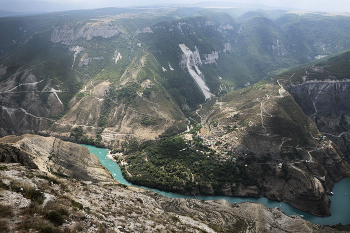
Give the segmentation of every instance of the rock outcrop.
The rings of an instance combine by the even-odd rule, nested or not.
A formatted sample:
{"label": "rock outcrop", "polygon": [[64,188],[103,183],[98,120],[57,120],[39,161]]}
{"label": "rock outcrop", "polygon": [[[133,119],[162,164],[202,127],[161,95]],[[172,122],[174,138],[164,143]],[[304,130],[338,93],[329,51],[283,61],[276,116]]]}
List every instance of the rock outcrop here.
{"label": "rock outcrop", "polygon": [[0,143],[6,143],[11,146],[17,148],[31,156],[33,161],[40,170],[49,173],[57,174],[57,175],[73,177],[81,180],[90,181],[110,181],[113,179],[107,170],[100,164],[97,157],[89,152],[88,148],[72,143],[63,141],[53,137],[45,137],[33,135],[24,135],[20,136],[8,136],[0,139]]}
{"label": "rock outcrop", "polygon": [[26,167],[30,169],[37,169],[38,167],[32,160],[30,155],[17,148],[6,144],[0,143],[0,162],[3,163],[19,163]]}

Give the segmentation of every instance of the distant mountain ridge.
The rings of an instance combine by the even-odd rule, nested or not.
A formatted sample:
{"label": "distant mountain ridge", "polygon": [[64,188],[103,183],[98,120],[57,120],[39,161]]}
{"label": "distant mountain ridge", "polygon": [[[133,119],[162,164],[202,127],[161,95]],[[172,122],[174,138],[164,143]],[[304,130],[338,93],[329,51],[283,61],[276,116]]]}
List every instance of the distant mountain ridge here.
{"label": "distant mountain ridge", "polygon": [[[245,9],[245,16],[240,9],[220,9],[172,7],[168,8],[135,8],[121,9],[115,8],[47,14],[35,16],[6,18],[0,19],[0,29],[6,33],[0,40],[0,52],[1,112],[2,116],[1,135],[28,133],[45,133],[68,138],[75,127],[83,127],[86,140],[96,140],[111,146],[128,135],[139,137],[145,133],[136,133],[136,128],[147,130],[152,139],[174,129],[186,130],[186,121],[191,112],[212,95],[220,96],[279,73],[293,66],[303,64],[312,60],[350,48],[348,30],[350,26],[350,18],[325,16],[311,13],[300,15],[279,11],[266,11],[250,12]],[[96,109],[94,114],[81,107],[86,102],[97,101],[91,107]],[[197,56],[188,57],[189,63],[184,64],[184,51],[190,51]],[[113,139],[107,128],[123,136]],[[121,130],[125,120],[129,122],[128,128]],[[240,20],[236,19],[237,15],[242,16]],[[154,127],[160,123],[164,126]],[[144,104],[137,104],[142,100]],[[146,139],[143,135],[141,141]]]}
{"label": "distant mountain ridge", "polygon": [[37,14],[42,12],[20,12],[4,11],[0,10],[0,18],[3,17],[19,16],[34,14]]}

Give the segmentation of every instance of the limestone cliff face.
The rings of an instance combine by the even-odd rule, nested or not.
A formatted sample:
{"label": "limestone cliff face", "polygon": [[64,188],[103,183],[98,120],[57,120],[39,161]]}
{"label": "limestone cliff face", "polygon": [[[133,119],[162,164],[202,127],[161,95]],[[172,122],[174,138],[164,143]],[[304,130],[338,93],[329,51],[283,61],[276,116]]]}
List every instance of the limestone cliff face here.
{"label": "limestone cliff face", "polygon": [[109,172],[105,170],[99,162],[96,156],[90,153],[88,149],[73,143],[61,141],[62,140],[51,137],[45,137],[33,135],[24,135],[20,136],[8,136],[0,139],[0,143],[6,143],[23,151],[32,156],[34,162],[40,170],[50,173],[51,172],[55,174],[73,177],[83,180],[90,181],[106,180],[108,181],[112,180]]}
{"label": "limestone cliff face", "polygon": [[336,143],[347,158],[349,158],[350,150],[350,100],[349,96],[350,90],[350,81],[346,80],[342,81],[309,81],[294,85],[291,85],[287,88],[295,100],[301,107],[306,115],[315,122],[320,132]]}
{"label": "limestone cliff face", "polygon": [[[79,24],[81,23],[73,24],[68,23],[60,27],[56,27],[54,31],[51,36],[51,41],[55,43],[61,42],[63,44],[70,45],[75,44],[76,41],[81,38],[88,40],[90,40],[94,37],[100,36],[104,38],[107,38],[123,33],[118,27],[111,24],[112,23],[98,22],[94,23],[88,23],[84,25]],[[75,28],[78,27],[78,30]]]}
{"label": "limestone cliff face", "polygon": [[[197,66],[198,65],[202,64],[198,48],[196,46],[196,50],[194,52],[189,49],[185,44],[178,44],[181,49],[183,53],[182,58],[180,62],[180,67],[184,68],[186,67],[188,71],[192,78],[193,78],[205,97],[205,99],[211,98],[213,95],[204,80],[204,76]],[[206,59],[204,63],[209,64],[213,63],[216,61],[214,60],[218,58],[218,52],[211,54],[205,56]]]}

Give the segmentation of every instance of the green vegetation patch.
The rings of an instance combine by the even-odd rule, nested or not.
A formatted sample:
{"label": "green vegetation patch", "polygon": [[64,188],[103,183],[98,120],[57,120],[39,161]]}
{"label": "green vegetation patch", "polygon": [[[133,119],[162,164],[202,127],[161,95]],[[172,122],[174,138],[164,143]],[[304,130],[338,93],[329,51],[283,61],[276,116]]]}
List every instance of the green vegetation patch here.
{"label": "green vegetation patch", "polygon": [[[223,195],[222,188],[225,184],[233,182],[237,184],[241,184],[245,186],[258,185],[257,181],[247,173],[243,163],[236,163],[232,160],[223,162],[219,160],[219,156],[206,146],[202,144],[201,138],[195,137],[194,142],[187,142],[180,136],[174,136],[160,140],[157,144],[146,147],[144,151],[138,150],[130,154],[126,159],[129,165],[127,168],[123,166],[121,168],[124,176],[131,182],[136,184],[176,191],[182,190],[191,191],[196,188],[207,187],[208,184],[211,184],[216,195]],[[131,173],[132,177],[128,176],[127,171]]]}
{"label": "green vegetation patch", "polygon": [[145,126],[147,126],[154,125],[156,122],[157,121],[147,116],[144,116],[141,121],[141,124]]}
{"label": "green vegetation patch", "polygon": [[73,200],[71,200],[71,202],[72,206],[81,210],[82,208],[83,210],[83,205],[80,203]]}
{"label": "green vegetation patch", "polygon": [[133,84],[125,86],[118,90],[117,89],[117,93],[116,93],[118,98],[121,98],[125,101],[125,105],[129,105],[133,103],[135,100],[137,96],[137,91],[140,87],[140,85],[136,83],[133,83]]}
{"label": "green vegetation patch", "polygon": [[47,214],[46,218],[56,225],[57,226],[58,226],[62,225],[65,221],[61,213],[57,211],[51,211]]}
{"label": "green vegetation patch", "polygon": [[77,139],[83,136],[83,130],[82,126],[78,126],[80,127],[73,128],[71,131],[70,136],[73,136],[77,138]]}

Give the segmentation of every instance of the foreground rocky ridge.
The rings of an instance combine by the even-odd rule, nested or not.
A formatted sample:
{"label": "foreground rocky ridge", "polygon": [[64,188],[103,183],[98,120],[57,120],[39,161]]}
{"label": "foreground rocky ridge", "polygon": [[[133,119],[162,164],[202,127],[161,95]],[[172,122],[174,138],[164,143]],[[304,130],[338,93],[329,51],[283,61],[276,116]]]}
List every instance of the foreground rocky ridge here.
{"label": "foreground rocky ridge", "polygon": [[[0,145],[12,147],[15,152],[19,151],[27,155],[31,161],[33,161],[38,168],[43,172],[56,174],[62,176],[67,176],[86,181],[112,181],[113,179],[108,171],[100,164],[96,155],[91,154],[89,150],[86,148],[73,143],[63,141],[53,137],[44,137],[35,135],[31,135],[16,136],[8,136],[0,139]],[[5,142],[5,145],[1,144]],[[4,162],[5,160],[0,160]]]}
{"label": "foreground rocky ridge", "polygon": [[171,199],[146,190],[121,185],[114,181],[110,182],[99,182],[95,183],[69,178],[60,178],[36,169],[29,169],[18,163],[0,163],[0,206],[2,213],[0,218],[2,230],[6,232],[15,232],[19,231],[30,232],[34,231],[45,232],[171,232],[269,232],[339,232],[333,228],[314,224],[304,220],[298,216],[286,216],[279,208],[269,209],[260,203],[251,203],[231,204],[224,200],[212,201],[206,201],[179,199]]}

